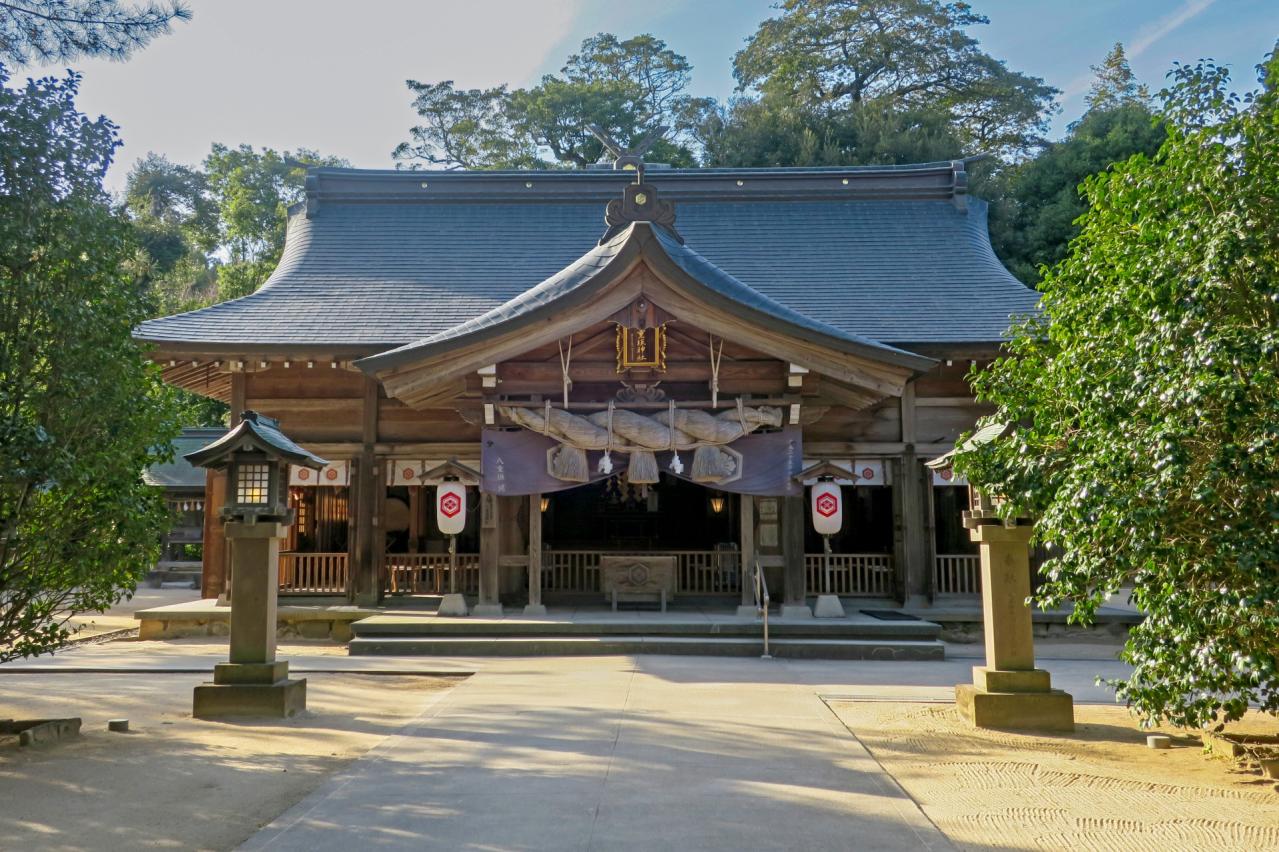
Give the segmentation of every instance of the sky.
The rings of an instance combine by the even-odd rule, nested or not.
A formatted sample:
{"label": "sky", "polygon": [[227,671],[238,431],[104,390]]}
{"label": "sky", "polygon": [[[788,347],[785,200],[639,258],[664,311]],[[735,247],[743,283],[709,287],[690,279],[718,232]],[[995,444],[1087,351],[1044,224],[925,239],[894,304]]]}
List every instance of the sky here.
{"label": "sky", "polygon": [[[214,142],[292,149],[305,147],[370,168],[392,168],[390,152],[416,120],[404,80],[454,80],[459,87],[526,86],[557,70],[584,37],[604,30],[624,37],[648,31],[688,58],[694,67],[691,93],[726,99],[734,93],[731,57],[771,12],[772,0],[491,0],[366,0],[358,4],[328,0],[188,0],[195,16],[123,63],[95,60],[70,63],[84,75],[79,107],[92,115],[104,114],[120,125],[124,145],[106,183],[118,192],[132,163],[152,150],[180,163],[199,163]],[[1058,136],[1082,111],[1092,72],[1116,41],[1124,42],[1136,75],[1157,91],[1174,61],[1191,62],[1206,56],[1230,65],[1241,89],[1255,84],[1254,67],[1279,38],[1279,0],[970,0],[991,23],[971,29],[987,51],[1013,69],[1042,78],[1063,92],[1052,135]],[[57,73],[59,68],[26,68],[15,77]]]}

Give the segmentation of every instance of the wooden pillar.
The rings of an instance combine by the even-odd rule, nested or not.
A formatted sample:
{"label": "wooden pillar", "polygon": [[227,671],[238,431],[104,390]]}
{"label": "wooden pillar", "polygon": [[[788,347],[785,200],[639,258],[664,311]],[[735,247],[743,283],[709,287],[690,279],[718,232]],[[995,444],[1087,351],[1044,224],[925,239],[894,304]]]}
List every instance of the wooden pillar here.
{"label": "wooden pillar", "polygon": [[784,589],[782,613],[783,617],[797,617],[812,616],[806,602],[807,595],[804,546],[804,496],[788,496],[783,499],[782,520],[782,538],[784,573],[783,577]]}
{"label": "wooden pillar", "polygon": [[473,611],[478,616],[499,616],[503,614],[499,596],[499,563],[501,548],[501,502],[495,493],[480,493],[480,521],[481,525],[479,541],[479,591],[477,604]]}
{"label": "wooden pillar", "polygon": [[526,615],[545,615],[546,609],[542,602],[542,515],[540,505],[542,494],[536,493],[529,495],[528,511],[529,523],[528,570],[528,603],[524,611]]}
{"label": "wooden pillar", "polygon": [[[212,576],[207,580],[202,576],[202,594],[206,597],[217,597],[220,604],[230,605],[231,563],[230,549],[227,545],[222,522],[218,514],[226,498],[227,477],[224,471],[206,477],[206,501],[204,551],[202,573],[210,572]],[[241,422],[241,415],[246,406],[246,374],[239,372],[230,373],[229,427],[233,428]]]}
{"label": "wooden pillar", "polygon": [[925,502],[927,494],[924,483],[924,469],[915,450],[916,435],[916,397],[914,384],[907,384],[900,400],[901,424],[901,436],[904,446],[898,480],[894,486],[900,489],[901,539],[900,593],[903,605],[919,599],[928,594],[928,577],[931,566],[927,565],[927,521]]}
{"label": "wooden pillar", "polygon": [[741,570],[741,601],[738,615],[753,615],[755,610],[754,574],[756,557],[754,497],[743,493],[739,498]]}
{"label": "wooden pillar", "polygon": [[377,605],[381,596],[380,570],[376,562],[377,548],[373,539],[380,527],[378,492],[382,485],[382,477],[374,454],[378,425],[378,383],[374,379],[366,377],[364,381],[364,392],[362,408],[362,442],[356,466],[354,544],[351,553],[353,560],[350,573],[349,595],[353,603],[364,605]]}
{"label": "wooden pillar", "polygon": [[408,553],[416,553],[419,549],[419,541],[421,534],[421,494],[424,488],[418,485],[412,485],[408,488],[409,496],[409,506]]}
{"label": "wooden pillar", "polygon": [[223,526],[218,513],[225,500],[227,478],[224,472],[207,470],[204,500],[201,587],[201,595],[205,598],[216,598],[222,595],[227,586],[226,568],[227,564],[226,543]]}

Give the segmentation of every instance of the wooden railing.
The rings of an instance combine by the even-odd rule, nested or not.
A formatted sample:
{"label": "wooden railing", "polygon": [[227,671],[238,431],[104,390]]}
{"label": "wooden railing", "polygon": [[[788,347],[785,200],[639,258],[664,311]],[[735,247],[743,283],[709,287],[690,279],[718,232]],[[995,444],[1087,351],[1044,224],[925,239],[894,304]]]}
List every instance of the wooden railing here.
{"label": "wooden railing", "polygon": [[980,556],[975,554],[939,554],[935,556],[934,566],[935,594],[956,594],[975,595],[981,593],[980,570]]}
{"label": "wooden railing", "polygon": [[[810,594],[831,594],[847,596],[888,597],[893,594],[893,560],[890,554],[833,554],[805,554],[807,589]],[[826,578],[829,565],[829,589]]]}
{"label": "wooden railing", "polygon": [[[386,554],[384,558],[387,591],[391,593],[426,594],[444,594],[451,590],[449,575],[450,556],[446,553],[413,553],[409,554]],[[459,553],[457,559],[459,572],[457,590],[465,594],[477,594],[479,585],[479,554]]]}
{"label": "wooden railing", "polygon": [[[682,551],[665,550],[661,551],[642,551],[644,556],[675,556],[677,566],[677,594],[720,595],[739,595],[741,587],[740,552],[733,550]],[[546,550],[543,556],[543,589],[547,591],[580,592],[600,592],[599,564],[601,555],[608,551],[590,550]]]}
{"label": "wooden railing", "polygon": [[315,553],[282,552],[279,559],[279,592],[286,594],[342,594],[346,593],[348,564],[347,554],[343,552]]}

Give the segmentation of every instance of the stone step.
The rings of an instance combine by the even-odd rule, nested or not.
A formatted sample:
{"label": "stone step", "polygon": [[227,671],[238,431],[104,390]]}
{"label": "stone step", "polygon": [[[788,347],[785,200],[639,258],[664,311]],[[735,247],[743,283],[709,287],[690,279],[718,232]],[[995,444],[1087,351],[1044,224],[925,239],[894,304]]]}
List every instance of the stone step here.
{"label": "stone step", "polygon": [[[358,636],[349,643],[349,654],[353,656],[380,655],[469,656],[569,656],[654,654],[749,657],[762,655],[761,638],[723,638],[659,635],[561,636],[444,636],[422,637],[388,636]],[[891,661],[944,659],[944,646],[940,641],[786,638],[770,641],[770,651],[774,657],[813,659],[876,660]]]}
{"label": "stone step", "polygon": [[[722,620],[681,618],[677,615],[661,618],[652,616],[627,618],[623,615],[540,620],[529,618],[448,618],[431,615],[415,616],[375,615],[352,623],[352,633],[358,638],[401,637],[436,637],[649,636],[758,639],[763,628],[758,620],[726,618]],[[864,617],[856,619],[770,619],[770,635],[776,638],[793,638],[908,641],[929,641],[939,638],[941,626],[929,621],[881,621]]]}

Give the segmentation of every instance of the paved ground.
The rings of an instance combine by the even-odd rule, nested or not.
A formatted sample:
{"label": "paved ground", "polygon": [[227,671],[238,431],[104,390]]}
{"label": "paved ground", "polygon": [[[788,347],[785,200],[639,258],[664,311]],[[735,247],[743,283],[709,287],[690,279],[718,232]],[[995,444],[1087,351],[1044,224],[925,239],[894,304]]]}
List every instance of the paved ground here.
{"label": "paved ground", "polygon": [[[475,660],[478,674],[452,691],[412,725],[327,782],[248,842],[246,849],[295,850],[430,848],[475,850],[608,849],[949,849],[951,845],[827,707],[822,696],[928,700],[951,697],[954,682],[968,678],[971,660],[901,665],[828,661],[773,661],[646,656],[629,658]],[[1064,661],[1050,665],[1058,681],[1084,700],[1110,700],[1090,682],[1097,670],[1118,674],[1118,664]]]}
{"label": "paved ground", "polygon": [[[969,680],[982,646],[952,645],[946,662],[893,663],[643,656],[587,658],[347,658],[339,645],[298,643],[287,648],[294,672],[476,672],[370,751],[331,775],[247,842],[245,848],[278,850],[379,849],[539,850],[544,849],[950,849],[950,843],[826,704],[848,698],[891,702],[951,700],[954,683]],[[189,697],[189,677],[174,672],[208,671],[225,653],[225,639],[120,642],[77,648],[49,658],[0,665],[0,691],[38,679],[52,695],[71,682],[110,697],[115,679],[129,672],[169,672],[156,683],[176,683]],[[1110,702],[1110,692],[1093,684],[1094,675],[1122,675],[1112,644],[1040,644],[1045,668],[1081,702]]]}

